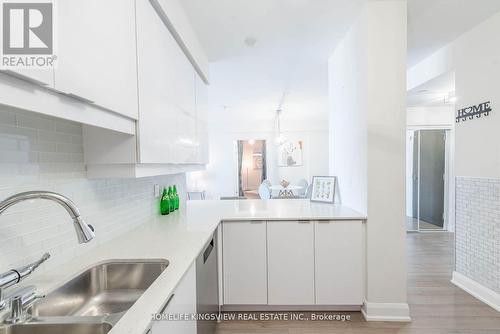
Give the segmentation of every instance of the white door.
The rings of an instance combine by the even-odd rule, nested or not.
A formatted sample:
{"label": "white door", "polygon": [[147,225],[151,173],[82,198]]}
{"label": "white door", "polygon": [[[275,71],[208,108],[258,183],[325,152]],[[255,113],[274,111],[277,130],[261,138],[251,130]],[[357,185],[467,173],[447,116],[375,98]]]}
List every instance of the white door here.
{"label": "white door", "polygon": [[137,77],[135,23],[135,0],[64,0],[58,2],[58,65],[55,71],[55,88],[60,91],[77,97],[92,101],[97,105],[137,120],[138,115],[137,96]]}
{"label": "white door", "polygon": [[240,305],[245,304],[263,305],[267,304],[267,275],[266,242],[266,222],[260,221],[253,222],[223,222],[223,275],[224,297],[224,304]]}
{"label": "white door", "polygon": [[269,305],[309,305],[314,304],[314,224],[310,221],[285,221],[283,222],[276,221],[267,223],[268,239],[268,299]]}
{"label": "white door", "polygon": [[[187,315],[196,313],[196,266],[193,264],[176,287],[174,291],[169,297],[167,306],[161,313],[173,315],[187,314]],[[197,334],[197,321],[183,321],[153,321],[152,334]]]}
{"label": "white door", "polygon": [[315,222],[315,286],[316,304],[321,305],[361,305],[363,302],[363,265],[364,261],[363,232],[363,223],[360,221],[324,221],[326,222]]}

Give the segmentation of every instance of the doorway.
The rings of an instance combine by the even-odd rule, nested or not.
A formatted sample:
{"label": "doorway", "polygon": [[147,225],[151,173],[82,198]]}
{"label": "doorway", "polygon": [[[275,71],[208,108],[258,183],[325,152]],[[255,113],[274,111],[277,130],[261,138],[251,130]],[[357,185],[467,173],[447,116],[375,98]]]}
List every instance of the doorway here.
{"label": "doorway", "polygon": [[447,153],[447,146],[448,130],[444,129],[419,129],[417,130],[408,130],[407,143],[407,214],[406,224],[408,231],[438,231],[446,230],[447,216],[447,178],[448,174]]}
{"label": "doorway", "polygon": [[259,199],[258,188],[263,181],[267,179],[266,154],[266,140],[237,140],[238,154],[238,189],[239,197],[242,197],[250,199]]}

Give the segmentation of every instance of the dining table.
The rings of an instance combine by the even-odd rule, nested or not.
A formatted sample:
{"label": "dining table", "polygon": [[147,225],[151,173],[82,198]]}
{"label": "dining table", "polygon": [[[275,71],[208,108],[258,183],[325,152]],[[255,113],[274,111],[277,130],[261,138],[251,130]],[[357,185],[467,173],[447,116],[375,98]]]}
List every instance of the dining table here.
{"label": "dining table", "polygon": [[302,190],[303,188],[302,186],[294,185],[289,185],[286,187],[281,186],[283,185],[272,185],[268,188],[272,191],[278,191],[278,197],[295,197],[294,191]]}

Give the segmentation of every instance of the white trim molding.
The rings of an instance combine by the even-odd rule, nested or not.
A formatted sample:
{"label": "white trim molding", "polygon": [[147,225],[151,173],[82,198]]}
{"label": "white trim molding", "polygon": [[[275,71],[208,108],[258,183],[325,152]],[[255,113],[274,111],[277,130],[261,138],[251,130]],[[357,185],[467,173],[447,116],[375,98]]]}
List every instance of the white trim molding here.
{"label": "white trim molding", "polygon": [[459,273],[454,270],[451,282],[452,283],[481,301],[485,303],[500,313],[500,294]]}
{"label": "white trim molding", "polygon": [[410,322],[411,320],[408,303],[373,303],[365,301],[362,307],[361,311],[366,321],[385,321],[406,322]]}

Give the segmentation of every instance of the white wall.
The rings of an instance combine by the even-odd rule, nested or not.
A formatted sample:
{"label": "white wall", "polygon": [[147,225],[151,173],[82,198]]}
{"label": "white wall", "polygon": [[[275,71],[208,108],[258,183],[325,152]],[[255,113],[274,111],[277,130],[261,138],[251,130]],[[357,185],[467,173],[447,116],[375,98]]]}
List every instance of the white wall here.
{"label": "white wall", "polygon": [[[218,198],[222,196],[236,196],[238,187],[237,182],[237,152],[236,141],[253,139],[258,140],[266,140],[267,168],[267,177],[273,184],[277,184],[283,178],[295,183],[302,178],[310,181],[314,175],[328,175],[328,130],[290,131],[282,132],[286,138],[292,140],[302,140],[304,144],[303,156],[304,166],[292,167],[277,167],[277,148],[274,144],[276,135],[274,131],[261,131],[257,128],[252,131],[231,132],[222,130],[210,131],[210,163],[205,172],[190,173],[191,179],[187,186],[194,188],[196,187],[207,190],[208,198]],[[232,124],[226,123],[227,128],[231,130]]]}
{"label": "white wall", "polygon": [[180,195],[184,198],[186,177],[182,174],[139,179],[87,180],[83,160],[82,128],[80,124],[40,115],[9,110],[0,106],[0,200],[19,192],[34,190],[46,190],[58,192],[71,198],[80,209],[83,218],[95,228],[96,237],[90,244],[78,245],[71,218],[61,206],[46,200],[36,200],[20,203],[10,208],[0,216],[0,272],[26,264],[37,259],[45,252],[50,252],[53,257],[38,270],[48,270],[104,242],[138,226],[158,214],[158,199],[154,198],[153,185],[158,184],[162,186],[177,184]]}
{"label": "white wall", "polygon": [[451,70],[455,70],[456,76],[456,94],[457,98],[456,109],[458,109],[490,100],[494,109],[491,116],[457,124],[455,131],[455,166],[456,176],[500,177],[500,115],[497,111],[500,101],[500,93],[498,89],[500,82],[500,44],[491,41],[497,41],[500,28],[500,12],[474,28],[423,61],[408,70],[408,89],[409,89]]}
{"label": "white wall", "polygon": [[329,62],[330,92],[330,108],[331,156],[330,173],[339,176],[340,196],[343,204],[367,213],[367,278],[365,311],[369,318],[376,320],[387,319],[407,320],[409,316],[407,305],[406,284],[405,234],[403,225],[405,202],[405,182],[406,74],[406,1],[378,1],[367,3],[358,19],[331,57]]}
{"label": "white wall", "polygon": [[454,117],[454,106],[452,105],[439,107],[435,106],[411,107],[407,108],[407,126],[411,127],[414,126],[420,127],[421,126],[428,126],[432,127],[441,126],[445,126],[449,127],[454,125],[455,122]]}

